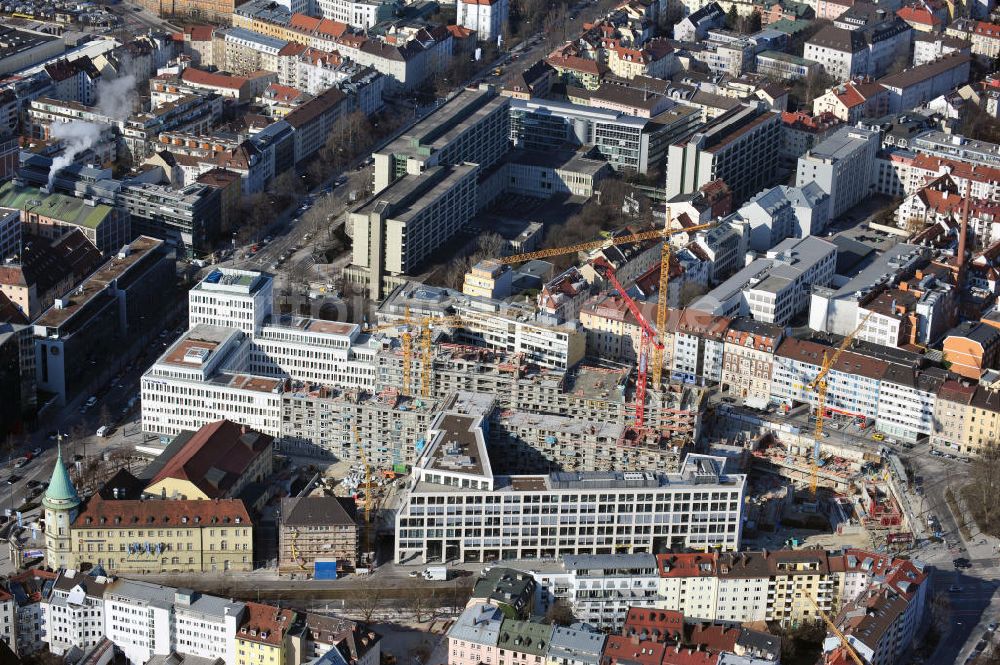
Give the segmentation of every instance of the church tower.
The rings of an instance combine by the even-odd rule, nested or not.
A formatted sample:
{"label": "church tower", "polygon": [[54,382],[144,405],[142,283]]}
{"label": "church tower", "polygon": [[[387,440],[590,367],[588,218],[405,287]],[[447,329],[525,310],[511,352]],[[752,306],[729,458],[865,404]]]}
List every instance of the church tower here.
{"label": "church tower", "polygon": [[58,455],[49,484],[42,500],[45,518],[46,563],[52,568],[74,567],[75,557],[72,552],[71,525],[78,514],[81,502],[62,459],[60,442]]}

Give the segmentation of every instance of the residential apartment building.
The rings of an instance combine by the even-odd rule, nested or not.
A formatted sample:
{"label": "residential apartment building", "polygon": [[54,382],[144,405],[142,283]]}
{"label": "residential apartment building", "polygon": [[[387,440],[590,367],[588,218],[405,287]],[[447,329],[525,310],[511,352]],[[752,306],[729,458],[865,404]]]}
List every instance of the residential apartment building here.
{"label": "residential apartment building", "polygon": [[843,127],[838,129],[821,143],[799,158],[796,173],[796,186],[803,187],[812,182],[818,184],[830,197],[829,210],[830,218],[835,219],[852,207],[870,196],[874,187],[875,157],[880,145],[879,132],[859,128]]}
{"label": "residential apartment building", "polygon": [[750,316],[759,321],[783,326],[809,305],[809,290],[814,286],[827,286],[833,278],[836,258],[836,246],[812,235],[801,239],[788,238],[767,252],[766,258],[756,259],[708,293],[691,303],[690,308],[725,317]]}
{"label": "residential apartment building", "polygon": [[813,100],[813,111],[814,115],[829,114],[851,125],[855,125],[864,118],[885,116],[889,109],[889,91],[878,82],[859,80],[839,84]]}
{"label": "residential apartment building", "polygon": [[359,528],[353,499],[321,496],[283,498],[280,505],[278,535],[278,565],[281,572],[310,572],[319,561],[328,562],[332,560],[351,568],[359,564]]}
{"label": "residential apartment building", "polygon": [[502,35],[508,20],[509,10],[509,0],[456,0],[456,6],[457,12],[456,23],[476,32],[477,39],[481,41],[496,41]]}
{"label": "residential apartment building", "polygon": [[492,86],[483,85],[475,89],[465,89],[442,105],[380,151],[373,154],[374,163],[373,188],[377,194],[403,175],[418,175],[433,167],[460,164],[466,162],[476,164],[483,170],[487,170],[501,159],[507,150],[510,120],[508,111],[509,99],[499,95]]}
{"label": "residential apartment building", "polygon": [[[590,472],[533,476],[495,476],[487,456],[482,412],[455,410],[441,413],[429,432],[431,438],[413,470],[414,482],[396,515],[396,562],[418,557],[425,562],[456,557],[464,561],[484,561],[531,556],[547,558],[574,554],[653,551],[660,543],[699,547],[715,545],[725,549],[738,547],[741,529],[741,510],[745,476],[722,473],[722,459],[689,454],[679,474],[652,472]],[[446,503],[463,526],[448,534],[437,526],[442,522]]]}
{"label": "residential apartment building", "polygon": [[41,601],[46,629],[45,639],[52,655],[61,656],[74,649],[86,652],[98,644],[104,636],[105,618],[105,600],[104,595],[110,581],[105,575],[86,575],[74,569],[68,569],[60,572],[51,589],[51,593]]}
{"label": "residential apartment building", "polygon": [[947,93],[967,83],[969,79],[971,56],[955,52],[928,63],[910,68],[896,74],[883,77],[877,82],[888,91],[888,113],[898,113],[916,108],[940,95]]}
{"label": "residential apartment building", "polygon": [[656,557],[653,553],[614,554],[564,556],[554,570],[540,568],[532,573],[538,585],[536,605],[538,613],[545,613],[557,602],[565,603],[573,610],[574,616],[578,621],[604,629],[621,630],[631,607],[654,607],[659,599],[660,578]]}
{"label": "residential apartment building", "polygon": [[772,184],[777,168],[777,162],[781,139],[781,127],[780,114],[772,113],[762,102],[748,102],[728,111],[669,147],[666,192],[668,198],[681,194],[694,192],[709,182],[718,179],[724,180],[731,190],[735,203],[741,203],[753,194]]}
{"label": "residential apartment building", "polygon": [[748,405],[765,405],[770,399],[771,376],[774,354],[785,334],[781,326],[745,318],[737,318],[732,321],[725,333],[725,339],[720,390],[739,397]]}
{"label": "residential apartment building", "polygon": [[[316,0],[315,2],[319,15],[324,18],[346,24],[352,27],[365,30],[370,29],[376,25],[393,17],[397,4],[394,0]],[[306,10],[301,13],[310,13]]]}
{"label": "residential apartment building", "polygon": [[233,662],[237,665],[280,665],[287,662],[293,652],[294,647],[292,634],[296,616],[294,611],[258,603],[248,602],[236,635],[235,658]]}
{"label": "residential apartment building", "polygon": [[1000,329],[986,323],[970,321],[965,321],[946,333],[942,343],[942,350],[950,371],[975,381],[980,380],[986,371],[1000,367]]}
{"label": "residential apartment building", "polygon": [[908,54],[912,32],[912,28],[896,16],[886,17],[884,11],[881,17],[873,16],[874,20],[866,25],[847,28],[831,25],[824,27],[806,41],[803,54],[804,58],[820,63],[826,72],[839,82],[845,82],[858,77],[877,77],[883,75],[897,58]]}
{"label": "residential apartment building", "polygon": [[470,163],[462,163],[450,166],[432,166],[417,175],[406,174],[348,213],[347,223],[352,229],[354,274],[349,279],[363,281],[373,299],[379,300],[429,260],[438,248],[453,237],[476,213],[478,165]]}

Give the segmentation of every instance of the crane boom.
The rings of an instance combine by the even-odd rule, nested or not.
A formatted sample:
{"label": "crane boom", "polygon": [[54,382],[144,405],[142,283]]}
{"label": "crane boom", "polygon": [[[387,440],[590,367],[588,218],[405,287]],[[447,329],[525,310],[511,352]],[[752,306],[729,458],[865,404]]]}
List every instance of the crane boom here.
{"label": "crane boom", "polygon": [[819,466],[818,461],[820,445],[823,436],[826,408],[825,410],[827,387],[826,377],[839,358],[842,352],[848,347],[865,325],[874,312],[869,311],[851,333],[844,339],[831,356],[825,352],[820,370],[815,378],[807,385],[807,389],[816,391],[816,407],[814,437],[814,452],[812,458],[810,470],[810,492],[814,497],[817,491]]}
{"label": "crane boom", "polygon": [[[663,341],[667,320],[667,314],[669,306],[669,277],[671,257],[670,239],[666,237],[661,247],[660,276],[658,295],[656,329],[660,335],[661,342]],[[653,383],[658,390],[661,386],[664,350],[658,347],[653,349]],[[665,210],[664,234],[670,236],[668,229],[672,221],[671,208],[668,204]]]}
{"label": "crane boom", "polygon": [[599,249],[649,240],[664,239],[676,234],[693,232],[714,227],[718,224],[714,222],[680,229],[655,229],[630,235],[620,236],[566,246],[546,249],[494,259],[501,264],[506,265],[519,263],[535,259],[540,259]]}
{"label": "crane boom", "polygon": [[828,614],[822,609],[814,598],[810,595],[806,594],[806,596],[828,627],[838,638],[856,665],[867,665],[857,652],[843,633],[830,618]]}
{"label": "crane boom", "polygon": [[638,322],[641,328],[641,337],[637,372],[635,410],[635,417],[636,427],[640,428],[644,426],[645,412],[645,401],[647,385],[648,353],[648,347],[651,342],[659,349],[663,348],[662,342],[657,338],[656,331],[649,323],[634,300],[630,297],[616,276],[612,265],[602,258],[597,258],[592,263],[596,272],[610,282],[623,299],[630,312]]}

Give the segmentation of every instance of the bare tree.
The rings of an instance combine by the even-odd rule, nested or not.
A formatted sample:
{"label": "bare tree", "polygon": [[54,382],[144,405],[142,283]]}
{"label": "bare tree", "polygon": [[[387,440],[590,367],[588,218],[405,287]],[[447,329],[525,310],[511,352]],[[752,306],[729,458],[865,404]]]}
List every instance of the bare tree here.
{"label": "bare tree", "polygon": [[378,587],[373,587],[363,586],[356,589],[351,590],[346,601],[352,609],[356,610],[361,615],[364,623],[371,623],[376,612],[384,606],[384,590]]}
{"label": "bare tree", "polygon": [[1000,507],[996,500],[1000,475],[1000,445],[992,444],[982,449],[978,457],[973,460],[967,476],[970,482],[962,489],[962,495],[980,530],[994,536],[1000,533]]}
{"label": "bare tree", "polygon": [[549,607],[546,612],[545,617],[547,622],[559,626],[568,626],[575,622],[576,619],[571,607],[564,599],[558,598]]}
{"label": "bare tree", "polygon": [[415,619],[418,623],[422,623],[431,619],[434,613],[434,606],[433,602],[434,597],[433,593],[427,594],[418,592],[411,595],[407,600],[407,607],[413,614]]}

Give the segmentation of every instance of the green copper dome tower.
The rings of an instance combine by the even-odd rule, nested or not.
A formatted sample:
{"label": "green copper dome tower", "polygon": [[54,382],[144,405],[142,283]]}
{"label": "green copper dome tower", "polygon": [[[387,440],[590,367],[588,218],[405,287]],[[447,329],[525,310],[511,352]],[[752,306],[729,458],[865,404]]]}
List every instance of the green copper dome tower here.
{"label": "green copper dome tower", "polygon": [[78,513],[81,502],[62,459],[60,439],[58,455],[49,484],[42,500],[45,517],[46,562],[51,568],[73,567],[74,558],[72,553],[71,526]]}

